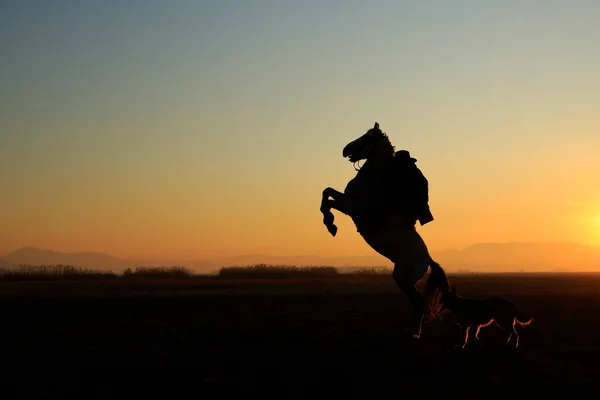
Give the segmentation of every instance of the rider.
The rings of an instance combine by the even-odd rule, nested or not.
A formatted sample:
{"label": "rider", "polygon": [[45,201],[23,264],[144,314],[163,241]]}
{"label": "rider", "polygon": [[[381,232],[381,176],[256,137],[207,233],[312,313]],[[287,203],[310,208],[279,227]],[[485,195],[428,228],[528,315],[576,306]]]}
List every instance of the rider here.
{"label": "rider", "polygon": [[394,161],[391,166],[390,170],[391,174],[391,197],[393,210],[390,217],[394,222],[409,226],[414,228],[417,220],[422,226],[434,220],[428,204],[429,199],[428,192],[428,181],[420,170],[415,164],[417,160],[411,156],[408,150],[400,150],[395,153]]}

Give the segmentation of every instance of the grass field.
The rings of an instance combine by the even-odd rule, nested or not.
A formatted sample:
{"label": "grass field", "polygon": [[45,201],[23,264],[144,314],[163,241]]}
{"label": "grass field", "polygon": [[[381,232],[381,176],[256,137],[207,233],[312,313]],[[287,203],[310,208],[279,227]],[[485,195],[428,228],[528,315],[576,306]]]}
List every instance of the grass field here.
{"label": "grass field", "polygon": [[272,278],[171,276],[140,276],[135,279],[118,278],[0,279],[1,355],[4,389],[17,391],[22,399],[35,395],[58,397],[105,398],[157,395],[173,398],[271,393],[281,398],[328,397],[382,397],[422,395],[472,397],[541,397],[549,395],[582,393],[597,387],[600,351],[600,275],[580,274],[448,275],[460,294],[470,297],[497,295],[512,298],[526,314],[535,317],[535,324],[521,329],[521,346],[514,351],[503,347],[506,336],[495,325],[481,331],[482,346],[461,351],[453,348],[462,341],[462,333],[448,321],[433,321],[424,325],[422,338],[416,342],[402,338],[402,330],[409,318],[408,304],[387,274],[356,274],[340,276]]}

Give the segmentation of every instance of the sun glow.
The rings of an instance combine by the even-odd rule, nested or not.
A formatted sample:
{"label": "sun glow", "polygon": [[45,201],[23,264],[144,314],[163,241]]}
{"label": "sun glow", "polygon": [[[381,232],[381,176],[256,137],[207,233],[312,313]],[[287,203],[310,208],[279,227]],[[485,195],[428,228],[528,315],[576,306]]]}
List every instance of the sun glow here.
{"label": "sun glow", "polygon": [[596,245],[600,245],[600,213],[598,213],[593,219],[592,217],[591,224],[590,233],[594,238],[595,239],[593,244]]}

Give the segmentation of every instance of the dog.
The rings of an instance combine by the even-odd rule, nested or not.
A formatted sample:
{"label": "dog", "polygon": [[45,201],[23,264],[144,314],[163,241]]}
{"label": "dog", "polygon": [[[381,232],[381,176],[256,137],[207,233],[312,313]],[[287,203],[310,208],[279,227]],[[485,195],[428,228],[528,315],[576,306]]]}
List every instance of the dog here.
{"label": "dog", "polygon": [[469,338],[469,333],[471,328],[476,328],[475,337],[479,341],[479,334],[480,330],[494,323],[499,327],[509,334],[507,345],[511,345],[511,339],[515,336],[515,349],[519,344],[519,335],[515,328],[516,325],[526,326],[535,321],[533,317],[527,319],[522,316],[517,306],[511,301],[505,298],[495,297],[480,299],[470,299],[464,298],[456,294],[456,288],[452,288],[450,292],[442,295],[440,302],[443,310],[449,310],[454,316],[458,324],[465,332],[465,340],[461,348],[466,348]]}

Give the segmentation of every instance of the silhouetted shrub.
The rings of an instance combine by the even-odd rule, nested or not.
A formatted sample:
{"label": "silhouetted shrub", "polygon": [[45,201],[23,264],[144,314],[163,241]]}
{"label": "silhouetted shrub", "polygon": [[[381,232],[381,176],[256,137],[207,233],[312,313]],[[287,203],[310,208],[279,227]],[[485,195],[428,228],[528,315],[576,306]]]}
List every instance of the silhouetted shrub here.
{"label": "silhouetted shrub", "polygon": [[284,278],[316,278],[335,277],[340,275],[338,271],[335,267],[327,266],[304,266],[282,265],[276,265],[256,264],[258,265],[238,266],[232,266],[222,267],[219,271],[218,276],[224,278],[254,278],[261,279]]}
{"label": "silhouetted shrub", "polygon": [[20,280],[53,280],[76,279],[111,279],[116,278],[115,273],[108,271],[100,271],[77,267],[70,265],[60,265],[21,265],[18,267],[5,269],[0,272],[0,279],[5,280],[17,281]]}
{"label": "silhouetted shrub", "polygon": [[359,268],[350,272],[342,274],[345,276],[388,276],[392,274],[392,269],[385,267],[366,267],[364,268]]}
{"label": "silhouetted shrub", "polygon": [[123,276],[125,278],[154,278],[158,279],[167,278],[189,278],[193,276],[193,272],[182,266],[154,266],[156,267],[139,266],[133,271],[129,268],[124,271]]}

